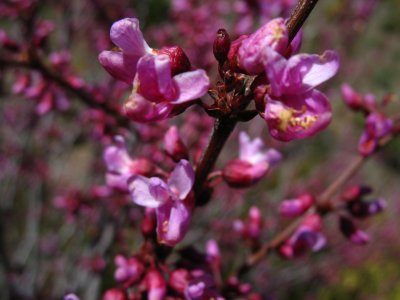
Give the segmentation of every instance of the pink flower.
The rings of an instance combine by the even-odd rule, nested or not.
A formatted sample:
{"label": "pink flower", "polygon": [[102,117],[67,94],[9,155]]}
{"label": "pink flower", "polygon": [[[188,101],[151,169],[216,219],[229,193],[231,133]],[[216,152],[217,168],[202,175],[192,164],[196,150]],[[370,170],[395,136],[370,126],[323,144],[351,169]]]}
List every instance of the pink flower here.
{"label": "pink flower", "polygon": [[378,146],[380,139],[389,134],[393,128],[394,125],[392,120],[388,118],[382,114],[375,112],[369,114],[366,121],[365,129],[359,141],[358,148],[359,153],[364,156],[372,155]]}
{"label": "pink flower", "polygon": [[239,159],[233,160],[226,164],[223,170],[223,178],[231,187],[247,187],[257,183],[260,179],[267,174],[271,167],[276,165],[281,159],[281,154],[277,151],[273,149],[265,150],[264,148],[264,144],[260,138],[257,138],[251,141],[249,136],[244,132],[239,133]]}
{"label": "pink flower", "polygon": [[189,194],[192,188],[194,181],[194,172],[189,162],[185,160],[181,160],[177,165],[171,174],[167,182],[157,177],[148,178],[140,175],[133,176],[130,180],[129,187],[132,197],[133,202],[142,206],[156,209],[157,223],[157,232],[159,242],[170,246],[174,246],[182,240],[188,229],[189,222],[192,214],[193,201],[193,197]]}
{"label": "pink flower", "polygon": [[147,272],[145,280],[147,289],[147,299],[152,300],[161,300],[165,299],[165,297],[167,290],[167,286],[164,278],[161,273],[161,272],[156,269],[152,269]]}
{"label": "pink flower", "polygon": [[99,61],[111,75],[129,84],[133,84],[133,92],[124,106],[124,110],[127,116],[136,122],[148,122],[162,120],[182,111],[194,100],[208,92],[209,80],[204,70],[190,71],[190,63],[182,49],[178,47],[165,48],[158,50],[150,48],[144,39],[139,27],[139,20],[132,18],[125,18],[113,24],[110,33],[111,40],[123,51],[103,51],[99,56]]}
{"label": "pink flower", "polygon": [[351,86],[347,84],[342,84],[341,89],[342,96],[346,104],[352,109],[356,111],[370,112],[376,110],[377,103],[376,102],[375,96],[372,94],[361,95],[361,94],[353,90]]}
{"label": "pink flower", "polygon": [[331,119],[331,107],[326,96],[313,88],[335,75],[339,66],[338,55],[332,51],[325,51],[322,56],[305,54],[299,54],[291,57],[287,60],[277,52],[267,46],[264,50],[264,61],[265,71],[270,84],[271,90],[265,97],[266,106],[264,116],[269,128],[270,134],[278,140],[287,141],[311,136],[323,129],[328,125]]}
{"label": "pink flower", "polygon": [[256,206],[252,206],[249,211],[248,218],[245,222],[241,220],[235,220],[233,224],[233,229],[237,232],[241,234],[244,238],[256,239],[260,238],[263,225],[263,220],[261,212]]}
{"label": "pink flower", "polygon": [[320,231],[321,229],[321,217],[315,213],[311,215],[307,216],[303,222],[292,235],[279,249],[280,254],[288,258],[292,258],[294,257],[303,255],[306,251],[310,250],[314,252],[318,251],[326,244],[326,240]]}
{"label": "pink flower", "polygon": [[137,72],[133,84],[133,91],[124,107],[126,115],[133,120],[139,122],[148,122],[162,120],[182,111],[195,100],[207,93],[209,86],[209,79],[204,70],[198,70],[181,73],[172,77],[171,66],[171,62],[169,56],[163,54],[161,55],[147,55],[142,57],[137,64]]}
{"label": "pink flower", "polygon": [[140,174],[141,175],[149,175],[154,171],[154,167],[151,161],[145,158],[141,158],[133,159],[129,156],[125,142],[124,138],[121,136],[114,137],[115,145],[107,147],[104,152],[103,157],[107,167],[107,173],[106,177],[107,185],[111,187],[119,190],[123,192],[128,192],[128,179],[134,175]]}

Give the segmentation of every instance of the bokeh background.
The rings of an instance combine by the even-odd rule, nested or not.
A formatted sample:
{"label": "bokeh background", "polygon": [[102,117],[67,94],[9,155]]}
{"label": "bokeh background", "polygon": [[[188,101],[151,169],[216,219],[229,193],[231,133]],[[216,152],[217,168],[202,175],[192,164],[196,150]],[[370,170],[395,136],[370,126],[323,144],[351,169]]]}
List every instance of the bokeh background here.
{"label": "bokeh background", "polygon": [[[0,60],[0,299],[59,299],[68,292],[76,292],[83,299],[98,299],[103,291],[115,285],[113,257],[118,253],[133,254],[142,241],[138,229],[142,209],[134,206],[123,194],[100,194],[106,172],[101,153],[114,134],[122,132],[126,135],[133,155],[147,149],[147,144],[158,145],[157,137],[175,122],[184,129],[185,115],[159,125],[120,130],[96,109],[87,107],[77,94],[44,77],[44,81],[64,91],[69,104],[67,109],[59,109],[55,106],[45,113],[37,113],[43,97],[29,97],[15,93],[15,83],[24,73],[37,78],[40,72]],[[264,233],[266,239],[272,237],[284,222],[277,215],[277,205],[281,200],[305,191],[318,194],[343,171],[357,155],[357,143],[363,129],[363,116],[350,111],[341,99],[340,86],[345,82],[361,93],[371,92],[379,99],[392,94],[392,103],[386,108],[389,115],[398,115],[400,95],[400,2],[396,0],[321,0],[304,27],[302,52],[321,53],[327,48],[340,52],[341,66],[338,76],[323,86],[334,108],[333,121],[327,130],[310,139],[281,144],[270,138],[264,122],[258,118],[247,124],[241,124],[230,139],[218,162],[219,167],[237,154],[237,132],[247,130],[252,137],[261,136],[267,143],[283,152],[284,160],[269,177],[254,187],[245,191],[230,190],[223,186],[217,190],[212,203],[196,212],[190,232],[180,247],[192,245],[202,250],[208,238],[219,240],[223,258],[223,276],[228,276],[244,259],[246,252],[240,238],[232,230],[232,220],[246,216],[250,206],[255,205],[261,209],[266,222]],[[100,51],[112,47],[108,35],[111,24],[122,17],[138,17],[146,39],[152,47],[177,44],[181,45],[195,66],[207,69],[211,78],[216,77],[216,65],[213,60],[211,47],[216,30],[224,26],[233,38],[242,33],[249,33],[268,18],[289,13],[292,3],[274,9],[262,11],[257,5],[274,1],[242,1],[253,9],[243,10],[239,1],[117,0],[21,1],[0,2],[0,55],[5,51],[4,32],[21,46],[15,52],[32,46],[29,29],[40,20],[48,20],[53,24],[44,44],[38,48],[47,60],[52,53],[65,53],[69,72],[85,83],[93,97],[100,93],[106,103],[122,103],[131,89],[115,81],[101,67],[96,57]],[[353,245],[340,234],[336,216],[328,216],[324,222],[324,232],[328,238],[327,246],[320,252],[288,261],[273,253],[244,278],[268,299],[400,299],[400,218],[400,140],[395,140],[372,158],[348,184],[361,183],[374,187],[373,197],[384,197],[389,207],[380,215],[359,223],[360,227],[369,233],[372,241],[366,246]],[[207,137],[212,119],[208,124],[198,124],[199,132]],[[186,132],[186,141],[197,140],[199,133]],[[148,132],[146,139],[139,139],[134,131]]]}

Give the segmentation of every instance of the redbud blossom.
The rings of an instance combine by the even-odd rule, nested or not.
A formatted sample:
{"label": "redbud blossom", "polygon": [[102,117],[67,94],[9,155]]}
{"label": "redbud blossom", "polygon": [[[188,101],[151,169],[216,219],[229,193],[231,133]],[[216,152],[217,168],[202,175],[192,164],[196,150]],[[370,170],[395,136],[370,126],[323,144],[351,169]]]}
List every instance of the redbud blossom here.
{"label": "redbud blossom", "polygon": [[143,176],[137,175],[133,176],[129,182],[129,189],[134,203],[146,207],[156,209],[158,242],[173,246],[183,239],[188,229],[189,223],[192,213],[193,204],[194,199],[190,193],[194,182],[194,172],[189,162],[185,160],[181,160],[176,166],[167,182],[157,177],[148,178]]}
{"label": "redbud blossom", "polygon": [[306,251],[310,250],[314,252],[319,251],[326,244],[326,240],[320,231],[321,229],[321,218],[318,214],[313,214],[307,216],[303,222],[287,241],[279,248],[279,253],[287,258],[291,258],[303,255]]}
{"label": "redbud blossom", "polygon": [[309,194],[306,194],[302,195],[297,198],[285,200],[279,205],[279,212],[282,216],[287,217],[293,217],[298,216],[302,214],[308,210],[313,204],[315,200],[313,196]]}
{"label": "redbud blossom", "polygon": [[188,151],[179,134],[179,132],[176,126],[171,126],[169,130],[166,133],[164,137],[164,146],[165,150],[170,157],[175,161],[177,162],[182,159],[188,159]]}
{"label": "redbud blossom", "polygon": [[71,294],[66,294],[68,295],[64,296],[64,300],[80,300],[79,297],[74,294],[70,293]]}
{"label": "redbud blossom", "polygon": [[239,159],[229,161],[224,167],[222,175],[224,179],[230,186],[239,188],[248,187],[256,183],[260,180],[267,174],[271,167],[276,165],[281,159],[281,154],[277,151],[273,149],[265,150],[264,148],[264,144],[260,138],[257,138],[251,141],[249,136],[244,132],[239,133]]}
{"label": "redbud blossom", "polygon": [[105,292],[102,298],[102,300],[126,300],[128,299],[126,294],[123,290],[116,288],[111,288]]}
{"label": "redbud blossom", "polygon": [[369,242],[369,236],[363,231],[357,228],[353,221],[347,217],[341,216],[339,219],[339,228],[343,235],[353,242],[353,243],[363,245]]}
{"label": "redbud blossom", "polygon": [[383,199],[375,199],[377,200],[367,201],[362,200],[356,201],[352,201],[347,204],[347,208],[351,215],[358,218],[365,218],[378,213],[382,211],[387,205],[385,200]]}
{"label": "redbud blossom", "polygon": [[346,104],[352,109],[356,111],[370,112],[375,110],[377,105],[376,100],[374,95],[370,94],[362,95],[354,90],[351,86],[347,84],[342,84],[341,89],[342,96]]}
{"label": "redbud blossom", "polygon": [[183,294],[188,284],[190,275],[189,271],[185,269],[176,269],[170,273],[169,282],[168,282],[171,287],[178,292]]}
{"label": "redbud blossom", "polygon": [[270,133],[273,137],[279,140],[286,141],[312,136],[327,126],[331,119],[331,107],[326,96],[313,88],[335,75],[339,66],[338,55],[332,51],[325,51],[322,56],[305,54],[299,54],[291,57],[287,60],[277,52],[270,48],[266,47],[263,52],[265,71],[271,86],[271,92],[265,96],[266,108],[265,107],[264,117],[268,125]]}
{"label": "redbud blossom", "polygon": [[368,186],[356,185],[348,187],[344,192],[343,192],[341,196],[343,200],[348,202],[358,200],[362,197],[372,192],[372,188]]}
{"label": "redbud blossom", "polygon": [[215,57],[220,64],[223,64],[227,58],[230,48],[231,43],[229,35],[225,29],[219,29],[217,32],[217,36],[213,44],[213,52]]}
{"label": "redbud blossom", "polygon": [[359,141],[358,148],[359,153],[364,156],[372,155],[377,148],[379,144],[380,139],[389,134],[393,128],[394,125],[392,120],[388,118],[382,114],[378,113],[370,113],[366,120],[365,129]]}
{"label": "redbud blossom", "polygon": [[111,187],[119,190],[124,192],[128,192],[128,187],[127,182],[130,177],[137,174],[146,176],[151,174],[154,170],[154,166],[152,162],[146,158],[141,158],[133,159],[129,156],[126,144],[124,138],[121,136],[114,137],[115,145],[107,147],[103,154],[103,158],[106,164],[107,168],[107,173],[106,177],[107,185]]}
{"label": "redbud blossom", "polygon": [[120,282],[128,281],[132,283],[139,279],[144,271],[144,267],[142,263],[136,258],[135,257],[131,257],[127,259],[121,255],[117,255],[114,260],[115,264],[116,264],[117,268],[114,274],[115,279]]}

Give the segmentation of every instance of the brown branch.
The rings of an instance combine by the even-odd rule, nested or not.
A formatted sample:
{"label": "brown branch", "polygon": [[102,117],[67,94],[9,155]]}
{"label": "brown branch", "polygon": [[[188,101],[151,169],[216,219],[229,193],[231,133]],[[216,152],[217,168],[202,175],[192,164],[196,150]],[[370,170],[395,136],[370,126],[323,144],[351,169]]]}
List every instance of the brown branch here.
{"label": "brown branch", "polygon": [[288,28],[289,34],[289,41],[292,41],[308,17],[315,6],[317,4],[318,0],[300,0],[292,13],[286,24]]}
{"label": "brown branch", "polygon": [[18,55],[20,56],[7,55],[4,53],[0,53],[0,66],[5,67],[12,67],[36,70],[40,72],[45,78],[56,83],[63,89],[79,98],[84,104],[90,107],[102,110],[114,119],[118,125],[118,126],[132,130],[129,119],[123,116],[118,109],[104,102],[100,102],[95,99],[82,87],[75,87],[65,78],[60,73],[55,70],[41,57],[36,54],[26,56]]}

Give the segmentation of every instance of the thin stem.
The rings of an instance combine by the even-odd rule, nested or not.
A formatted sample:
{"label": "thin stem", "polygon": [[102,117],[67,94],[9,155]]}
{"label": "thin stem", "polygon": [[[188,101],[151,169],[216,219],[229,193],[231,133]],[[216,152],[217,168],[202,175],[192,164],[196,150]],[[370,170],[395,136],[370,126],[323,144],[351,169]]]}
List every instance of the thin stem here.
{"label": "thin stem", "polygon": [[292,41],[308,17],[315,6],[317,4],[318,0],[300,0],[291,15],[286,24],[288,28],[289,32],[289,41]]}

